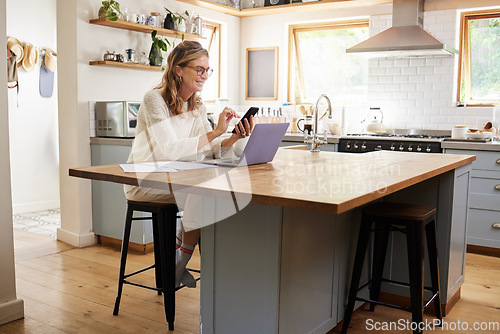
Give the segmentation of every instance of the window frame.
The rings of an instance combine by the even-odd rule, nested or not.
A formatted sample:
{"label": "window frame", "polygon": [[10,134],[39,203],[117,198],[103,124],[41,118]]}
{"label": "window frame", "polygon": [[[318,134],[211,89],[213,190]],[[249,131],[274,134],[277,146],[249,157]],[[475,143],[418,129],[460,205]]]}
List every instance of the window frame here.
{"label": "window frame", "polygon": [[[218,49],[217,72],[217,80],[218,78],[217,87],[217,98],[220,98],[221,94],[220,95],[221,89],[221,25],[222,24],[210,21],[205,21],[205,25],[206,29],[212,29],[212,34],[208,37],[209,41],[207,50],[210,54],[210,50],[215,37],[216,41],[217,39]],[[204,102],[216,102],[216,98],[215,100],[204,100]]]}
{"label": "window frame", "polygon": [[[320,22],[289,25],[288,34],[288,68],[287,91],[287,101],[292,102],[292,82],[293,62],[294,52],[298,60],[300,59],[299,48],[296,42],[297,38],[297,33],[301,32],[340,29],[364,27],[369,28],[369,18],[361,18],[363,19],[358,19],[335,21]],[[299,85],[303,90],[304,82],[301,65],[301,62],[297,61],[299,68]]]}
{"label": "window frame", "polygon": [[[468,106],[479,106],[490,107],[500,103],[500,99],[480,100],[471,100],[471,92],[472,88],[471,85],[470,50],[469,21],[477,19],[497,18],[500,19],[500,9],[498,9],[483,10],[462,12],[460,22],[460,35],[458,67],[458,78],[456,99],[458,103],[464,103]],[[465,86],[462,91],[462,81],[464,77]],[[464,101],[462,101],[461,96],[464,90]]]}

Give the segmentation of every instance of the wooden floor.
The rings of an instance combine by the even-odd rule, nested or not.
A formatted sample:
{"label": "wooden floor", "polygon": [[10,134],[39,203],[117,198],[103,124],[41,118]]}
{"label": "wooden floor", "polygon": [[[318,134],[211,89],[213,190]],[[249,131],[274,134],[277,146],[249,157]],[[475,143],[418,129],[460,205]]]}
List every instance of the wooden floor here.
{"label": "wooden floor", "polygon": [[[131,286],[125,286],[119,315],[113,317],[112,313],[116,290],[116,283],[118,275],[119,250],[101,246],[94,246],[81,249],[74,248],[51,238],[19,230],[14,230],[15,238],[16,273],[18,298],[23,299],[25,304],[25,318],[0,326],[0,333],[110,333],[167,333],[168,329],[164,319],[163,299],[154,292]],[[467,254],[466,281],[462,289],[462,297],[451,312],[445,319],[450,325],[467,323],[471,327],[474,322],[500,322],[500,258],[488,257],[475,254]],[[186,289],[177,292],[177,301],[175,331],[168,333],[199,333],[199,289]],[[401,319],[409,319],[409,315],[405,312],[382,307],[378,307],[375,312],[362,311],[357,313],[351,323],[350,333],[409,333],[409,331],[368,331],[366,325],[370,323],[397,322]],[[129,254],[127,270],[139,269],[152,262],[152,255]],[[500,329],[487,331],[472,331],[469,326],[469,330],[434,331],[438,333],[499,333]],[[140,281],[153,284],[154,279],[152,273],[146,273]],[[191,263],[192,267],[199,267],[199,255],[196,253]],[[330,332],[337,334],[339,327]],[[425,317],[432,322],[431,317]]]}

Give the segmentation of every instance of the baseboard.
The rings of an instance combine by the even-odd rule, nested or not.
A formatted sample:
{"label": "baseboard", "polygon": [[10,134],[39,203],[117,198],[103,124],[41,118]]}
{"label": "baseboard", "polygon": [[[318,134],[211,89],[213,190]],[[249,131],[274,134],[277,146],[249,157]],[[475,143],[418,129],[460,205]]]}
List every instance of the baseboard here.
{"label": "baseboard", "polygon": [[481,246],[469,244],[467,244],[467,251],[468,253],[472,253],[489,256],[496,257],[500,257],[500,249],[496,248]]}
{"label": "baseboard", "polygon": [[17,299],[0,304],[0,325],[16,320],[20,319],[24,317],[24,303],[22,299]]}
{"label": "baseboard", "polygon": [[[154,243],[145,244],[141,244],[130,242],[129,243],[129,251],[132,251],[141,254],[147,254],[153,251],[154,251]],[[104,236],[97,235],[98,244],[105,246],[114,248],[119,249],[121,248],[122,240],[108,237]]]}
{"label": "baseboard", "polygon": [[[402,296],[381,292],[379,297],[379,301],[396,305],[403,307],[410,308],[410,298]],[[445,317],[451,310],[460,298],[461,292],[461,287],[448,302],[441,305],[442,316]],[[430,315],[435,315],[434,309],[434,305],[432,302],[423,312]]]}
{"label": "baseboard", "polygon": [[12,205],[13,214],[19,214],[35,212],[48,210],[60,208],[60,201],[58,200],[53,200],[49,201],[44,201],[18,204],[14,203]]}
{"label": "baseboard", "polygon": [[78,234],[71,232],[62,228],[57,228],[57,238],[58,240],[79,248],[95,245],[97,241],[97,239],[94,233]]}

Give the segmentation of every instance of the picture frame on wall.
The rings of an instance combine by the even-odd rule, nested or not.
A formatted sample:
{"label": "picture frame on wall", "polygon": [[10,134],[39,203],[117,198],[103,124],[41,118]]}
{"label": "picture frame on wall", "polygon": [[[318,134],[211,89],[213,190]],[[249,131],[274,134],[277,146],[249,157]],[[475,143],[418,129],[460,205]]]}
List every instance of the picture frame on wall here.
{"label": "picture frame on wall", "polygon": [[277,100],[278,96],[278,47],[262,47],[258,48],[246,48],[246,61],[245,100]]}

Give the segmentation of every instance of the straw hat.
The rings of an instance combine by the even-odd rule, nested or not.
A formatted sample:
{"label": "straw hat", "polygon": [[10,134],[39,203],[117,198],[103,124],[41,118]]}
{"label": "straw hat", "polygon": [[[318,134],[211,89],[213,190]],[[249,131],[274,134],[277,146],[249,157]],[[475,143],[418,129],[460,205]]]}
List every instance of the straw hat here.
{"label": "straw hat", "polygon": [[24,56],[22,65],[24,69],[28,72],[30,72],[34,70],[38,63],[39,59],[39,53],[37,48],[35,47],[30,43],[25,43],[24,46]]}
{"label": "straw hat", "polygon": [[53,72],[55,72],[57,68],[57,53],[50,49],[47,49],[45,54],[45,58],[44,63],[47,69],[48,69]]}
{"label": "straw hat", "polygon": [[17,56],[16,61],[18,67],[22,65],[22,62],[24,55],[23,47],[21,43],[18,39],[9,36],[7,39],[7,48]]}

